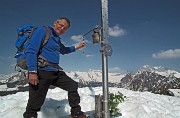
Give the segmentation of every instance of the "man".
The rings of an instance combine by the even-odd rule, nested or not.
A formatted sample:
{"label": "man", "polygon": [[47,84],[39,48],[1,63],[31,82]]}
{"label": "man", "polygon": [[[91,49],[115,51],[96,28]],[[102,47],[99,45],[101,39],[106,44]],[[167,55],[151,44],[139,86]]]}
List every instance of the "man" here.
{"label": "man", "polygon": [[[76,46],[66,47],[62,44],[59,36],[63,34],[67,31],[70,26],[70,21],[65,17],[61,17],[63,18],[60,18],[54,22],[53,27],[48,27],[48,28],[50,32],[50,37],[46,45],[41,49],[40,54],[39,54],[39,50],[45,36],[46,32],[46,28],[42,27],[37,28],[34,32],[29,42],[28,49],[27,47],[26,54],[26,58],[28,67],[29,93],[29,99],[27,105],[26,110],[23,114],[24,118],[37,118],[37,112],[39,111],[45,100],[48,89],[50,85],[52,85],[60,88],[67,91],[68,93],[68,98],[69,104],[71,108],[71,118],[87,118],[87,117],[81,110],[81,108],[79,104],[80,102],[80,97],[77,90],[78,88],[78,83],[73,80],[69,77],[66,74],[62,69],[62,68],[58,66],[60,57],[59,54],[67,54],[75,51],[85,46],[85,42],[81,42]],[[44,66],[38,66],[39,56],[41,60],[45,60],[46,62]]]}

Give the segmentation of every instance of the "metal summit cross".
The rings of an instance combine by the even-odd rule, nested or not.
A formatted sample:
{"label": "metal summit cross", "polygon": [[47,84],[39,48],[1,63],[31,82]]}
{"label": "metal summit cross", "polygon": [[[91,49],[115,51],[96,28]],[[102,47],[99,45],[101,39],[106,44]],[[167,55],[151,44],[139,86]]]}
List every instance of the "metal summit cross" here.
{"label": "metal summit cross", "polygon": [[[110,118],[109,108],[108,104],[109,98],[108,79],[108,56],[111,56],[112,54],[112,49],[110,45],[108,44],[108,40],[107,40],[109,35],[108,32],[108,0],[101,0],[101,8],[102,6],[101,13],[101,23],[102,27],[100,28],[99,29],[99,40],[101,44],[101,48],[100,52],[102,53],[102,73],[103,91],[103,96],[95,96],[95,118]],[[97,40],[98,34],[97,36],[98,31],[95,31],[99,28],[97,26],[96,30],[94,30],[93,38],[93,42],[98,42]]]}
{"label": "metal summit cross", "polygon": [[109,108],[108,104],[109,98],[108,79],[108,56],[111,56],[112,54],[112,49],[110,45],[108,44],[108,40],[107,40],[109,35],[108,28],[108,0],[101,0],[101,26],[99,26],[97,25],[96,27],[92,29],[84,35],[83,36],[83,37],[92,31],[94,32],[92,36],[93,40],[93,43],[101,43],[101,49],[100,51],[102,55],[102,73],[103,91],[103,95],[96,95],[95,98],[95,112],[94,117],[97,118],[110,118]]}
{"label": "metal summit cross", "polygon": [[108,39],[107,41],[109,35],[108,32],[108,0],[101,0],[102,8],[102,15],[101,13],[102,21],[102,29],[101,33],[102,31],[101,40],[101,44],[102,50],[101,48],[102,58],[102,73],[103,89],[103,106],[102,117],[105,118],[110,118],[108,103],[109,97],[108,80],[108,57],[106,56],[111,56],[112,52],[112,48],[111,47],[108,43]]}

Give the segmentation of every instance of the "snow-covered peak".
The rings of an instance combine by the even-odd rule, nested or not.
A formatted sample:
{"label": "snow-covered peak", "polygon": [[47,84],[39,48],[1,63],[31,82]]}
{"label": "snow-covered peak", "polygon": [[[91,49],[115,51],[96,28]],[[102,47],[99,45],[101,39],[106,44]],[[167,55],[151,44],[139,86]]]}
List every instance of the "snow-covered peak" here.
{"label": "snow-covered peak", "polygon": [[163,72],[167,70],[165,67],[159,66],[157,67],[153,67],[154,70],[159,72]]}
{"label": "snow-covered peak", "polygon": [[140,70],[141,71],[155,72],[155,71],[159,72],[163,72],[167,70],[165,67],[160,66],[152,67],[149,65],[145,65],[141,67]]}
{"label": "snow-covered peak", "polygon": [[180,73],[174,70],[170,70],[165,68],[165,67],[160,66],[156,67],[152,67],[149,65],[145,65],[143,66],[139,69],[138,73],[140,73],[144,71],[146,71],[156,73],[160,75],[168,77],[169,76],[174,76],[178,78],[180,78]]}
{"label": "snow-covered peak", "polygon": [[145,65],[141,67],[140,70],[140,71],[144,71],[153,72],[155,70],[153,68],[148,65]]}

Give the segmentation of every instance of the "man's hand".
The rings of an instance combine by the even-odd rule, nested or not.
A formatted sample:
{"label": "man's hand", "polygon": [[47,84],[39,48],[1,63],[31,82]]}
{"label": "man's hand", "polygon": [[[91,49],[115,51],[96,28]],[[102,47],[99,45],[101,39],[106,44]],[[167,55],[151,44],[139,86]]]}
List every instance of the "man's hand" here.
{"label": "man's hand", "polygon": [[77,47],[76,45],[76,50],[84,47],[85,46],[85,42],[83,40],[82,43],[81,41]]}
{"label": "man's hand", "polygon": [[35,85],[37,85],[39,82],[38,78],[37,73],[33,73],[29,72],[29,76],[28,80],[30,84]]}

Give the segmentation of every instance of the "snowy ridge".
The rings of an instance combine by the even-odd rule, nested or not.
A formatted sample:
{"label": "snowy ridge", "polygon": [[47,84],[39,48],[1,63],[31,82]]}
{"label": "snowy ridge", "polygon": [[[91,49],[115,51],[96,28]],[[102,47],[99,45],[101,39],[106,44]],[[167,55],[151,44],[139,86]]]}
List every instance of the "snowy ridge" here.
{"label": "snowy ridge", "polygon": [[16,73],[12,73],[10,74],[6,74],[8,75],[2,74],[0,74],[0,82],[3,82],[1,83],[6,82],[7,82],[8,78],[10,78],[18,74]]}
{"label": "snowy ridge", "polygon": [[139,91],[144,92],[142,91],[147,91],[158,94],[170,95],[174,96],[174,94],[168,90],[171,89],[180,89],[180,79],[173,76],[168,76],[168,77],[157,74],[157,73],[145,71],[141,71],[143,72],[134,73],[130,73],[128,74],[123,78],[121,80],[118,87],[123,88],[129,89],[130,90]]}
{"label": "snowy ridge", "polygon": [[169,76],[173,76],[179,78],[180,78],[180,73],[174,70],[169,70],[161,66],[157,67],[152,67],[149,65],[144,65],[143,68],[142,66],[138,72],[139,73],[145,71],[157,73],[157,74],[168,77]]}
{"label": "snowy ridge", "polygon": [[[67,71],[67,75],[76,80],[79,79],[82,81],[88,82],[91,81],[98,82],[102,82],[102,71],[98,70],[90,70],[87,72],[74,71],[68,72]],[[118,82],[125,76],[124,74],[116,73],[109,73],[109,82],[113,83],[117,83]]]}

